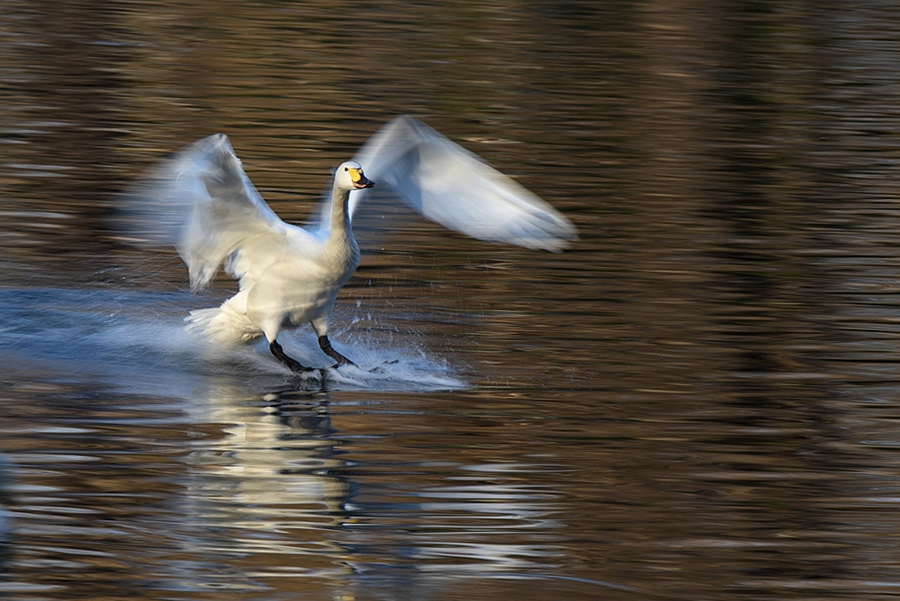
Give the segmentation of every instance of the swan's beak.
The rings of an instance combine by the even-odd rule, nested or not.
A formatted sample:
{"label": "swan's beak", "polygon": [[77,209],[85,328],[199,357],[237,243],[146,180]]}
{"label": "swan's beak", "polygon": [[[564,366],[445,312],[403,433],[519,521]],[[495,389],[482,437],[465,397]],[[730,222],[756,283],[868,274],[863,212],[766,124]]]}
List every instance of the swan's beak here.
{"label": "swan's beak", "polygon": [[375,183],[367,178],[363,173],[362,169],[350,169],[350,174],[353,184],[356,189],[362,189],[374,187]]}

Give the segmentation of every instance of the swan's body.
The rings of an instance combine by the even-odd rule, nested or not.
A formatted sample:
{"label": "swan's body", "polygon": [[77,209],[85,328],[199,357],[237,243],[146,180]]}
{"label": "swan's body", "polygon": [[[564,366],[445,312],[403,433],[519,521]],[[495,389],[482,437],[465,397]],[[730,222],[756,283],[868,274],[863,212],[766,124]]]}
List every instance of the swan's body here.
{"label": "swan's body", "polygon": [[276,338],[282,329],[311,324],[318,337],[320,348],[340,365],[353,363],[333,349],[327,335],[331,313],[338,293],[358,267],[360,252],[351,227],[353,213],[373,183],[364,175],[361,164],[375,181],[386,184],[426,217],[474,237],[557,251],[575,237],[575,227],[545,202],[432,129],[409,117],[398,117],[373,136],[350,162],[342,164],[336,172],[331,197],[324,205],[320,228],[312,231],[285,223],[267,206],[246,175],[226,136],[219,134],[199,140],[147,174],[124,199],[132,235],[151,242],[173,243],[189,269],[192,289],[196,290],[208,284],[224,261],[226,270],[240,280],[239,292],[217,308],[194,311],[188,318],[190,329],[202,331],[218,344],[234,344],[266,335],[272,353],[296,373],[309,370],[284,353]]}

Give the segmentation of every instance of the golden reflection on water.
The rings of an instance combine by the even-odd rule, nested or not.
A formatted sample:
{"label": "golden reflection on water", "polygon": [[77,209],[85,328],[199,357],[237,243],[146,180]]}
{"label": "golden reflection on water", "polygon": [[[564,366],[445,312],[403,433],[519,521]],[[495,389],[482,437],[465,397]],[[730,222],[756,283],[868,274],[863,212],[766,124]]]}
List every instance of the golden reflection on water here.
{"label": "golden reflection on water", "polygon": [[[64,3],[48,14],[41,3],[12,0],[0,16],[0,103],[0,248],[2,254],[0,450],[12,460],[0,497],[13,519],[0,591],[43,599],[106,598],[319,598],[606,598],[888,598],[896,585],[897,228],[896,10],[872,1],[845,7],[773,3],[686,7],[662,3],[368,3]],[[574,219],[583,238],[569,253],[550,255],[469,241],[417,220],[405,220],[371,245],[335,312],[336,340],[373,354],[397,352],[420,379],[398,391],[396,379],[341,386],[324,396],[285,390],[284,379],[251,349],[233,363],[207,365],[179,335],[181,315],[210,301],[185,295],[186,275],[175,257],[150,255],[115,245],[108,224],[114,198],[142,168],[189,141],[220,130],[230,135],[248,173],[279,215],[299,223],[327,183],[329,169],[348,157],[382,122],[399,113],[415,114],[513,176]],[[469,388],[422,386],[422,375],[465,380]],[[210,296],[220,298],[234,285],[224,278]]]}

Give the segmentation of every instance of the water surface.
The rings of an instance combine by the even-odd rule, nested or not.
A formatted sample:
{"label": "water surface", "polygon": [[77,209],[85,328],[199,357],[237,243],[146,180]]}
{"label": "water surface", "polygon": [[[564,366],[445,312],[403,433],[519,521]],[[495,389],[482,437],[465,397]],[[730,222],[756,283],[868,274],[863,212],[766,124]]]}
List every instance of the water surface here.
{"label": "water surface", "polygon": [[[900,114],[898,9],[877,0],[840,5],[769,2],[715,6],[656,2],[331,3],[69,2],[59,6],[12,0],[0,12],[0,219],[0,381],[1,592],[14,599],[800,599],[888,599],[898,595],[900,324],[897,136]],[[111,225],[116,196],[146,167],[189,141],[216,132],[226,132],[260,192],[283,218],[301,224],[328,183],[328,174],[386,120],[403,112],[422,118],[551,202],[578,224],[581,239],[560,256],[475,242],[406,215],[377,236],[366,231],[363,265],[337,301],[332,340],[364,369],[333,372],[324,390],[294,379],[257,344],[229,354],[212,350],[183,332],[183,315],[221,302],[235,286],[224,276],[202,295],[190,295],[177,255],[122,246]],[[297,355],[321,360],[310,332],[300,331],[283,341]]]}

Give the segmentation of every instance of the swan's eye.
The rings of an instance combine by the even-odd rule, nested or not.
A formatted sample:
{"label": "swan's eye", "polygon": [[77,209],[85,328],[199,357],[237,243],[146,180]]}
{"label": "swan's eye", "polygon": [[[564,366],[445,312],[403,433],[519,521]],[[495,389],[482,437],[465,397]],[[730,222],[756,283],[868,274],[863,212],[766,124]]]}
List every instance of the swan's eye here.
{"label": "swan's eye", "polygon": [[347,167],[345,167],[345,172],[348,172],[349,170],[349,168]]}

